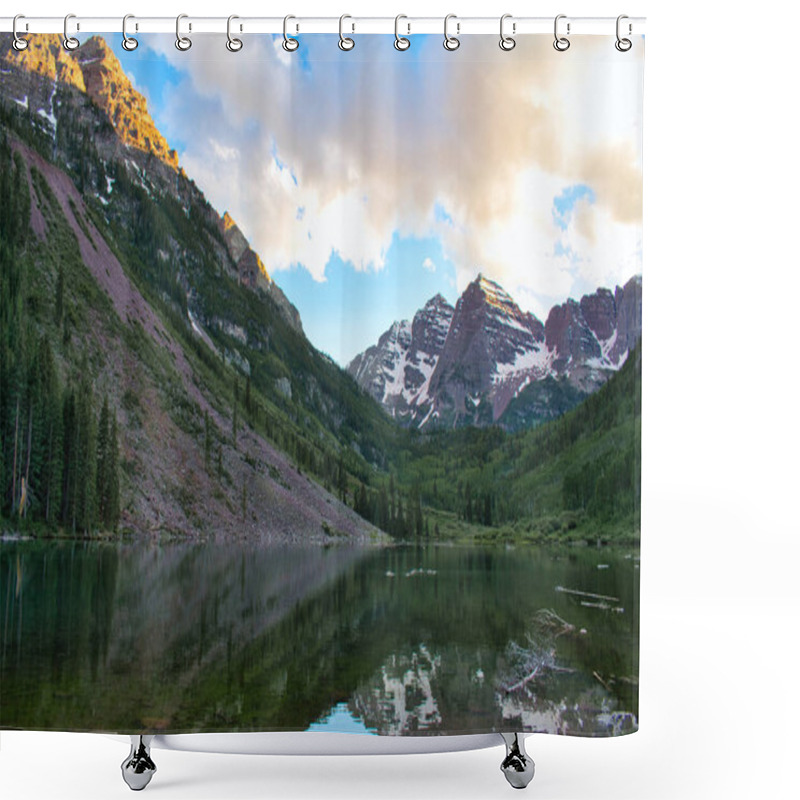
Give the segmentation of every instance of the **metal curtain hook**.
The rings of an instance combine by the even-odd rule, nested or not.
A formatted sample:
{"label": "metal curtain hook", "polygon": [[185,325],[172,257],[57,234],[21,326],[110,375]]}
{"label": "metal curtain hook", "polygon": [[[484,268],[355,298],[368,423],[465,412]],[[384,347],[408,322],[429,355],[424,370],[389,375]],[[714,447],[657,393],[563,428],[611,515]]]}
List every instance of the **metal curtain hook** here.
{"label": "metal curtain hook", "polygon": [[285,51],[289,52],[293,52],[297,50],[299,46],[299,40],[296,38],[288,35],[288,26],[289,20],[293,20],[297,18],[292,15],[288,15],[284,17],[283,30],[283,39],[282,46]]}
{"label": "metal curtain hook", "polygon": [[134,15],[128,14],[123,17],[122,28],[122,48],[129,52],[137,49],[139,43],[137,39],[127,35],[127,23],[129,19],[135,19]]}
{"label": "metal curtain hook", "polygon": [[[499,45],[502,50],[507,51],[513,50],[516,45],[516,42],[514,38],[505,34],[504,29],[505,20],[513,18],[511,14],[503,14],[500,20],[500,38]],[[516,32],[515,23],[512,28],[513,32]]]}
{"label": "metal curtain hook", "polygon": [[[456,14],[447,14],[444,20],[444,40],[443,44],[444,48],[450,51],[454,51],[458,49],[460,45],[460,41],[457,37],[448,35],[448,24],[450,19],[457,19]],[[457,22],[457,34],[460,30],[460,24]]]}
{"label": "metal curtain hook", "polygon": [[18,32],[18,21],[21,19],[25,19],[24,15],[19,14],[14,16],[12,29],[13,35],[13,40],[12,44],[15,50],[22,52],[27,48],[29,44],[28,40],[20,36]]}
{"label": "metal curtain hook", "polygon": [[[353,19],[349,14],[345,14],[340,17],[339,24],[339,40],[338,45],[341,50],[346,51],[352,50],[355,45],[354,39],[343,36],[343,24],[345,19]],[[353,31],[355,27],[353,23]]]}
{"label": "metal curtain hook", "polygon": [[[569,49],[571,43],[569,39],[564,36],[559,36],[558,26],[559,24],[559,20],[568,18],[564,14],[560,14],[555,17],[554,26],[554,41],[553,45],[556,50],[560,52],[563,52]],[[570,32],[570,23],[567,22],[566,32],[568,36]]]}
{"label": "metal curtain hook", "polygon": [[[406,51],[410,46],[410,39],[399,36],[399,21],[402,19],[407,19],[406,15],[402,14],[395,17],[395,38],[394,47],[399,51]],[[410,34],[410,24],[408,24],[408,31]]]}
{"label": "metal curtain hook", "polygon": [[234,19],[239,19],[239,17],[235,15],[228,16],[227,27],[227,36],[226,47],[231,52],[237,52],[242,49],[243,45],[242,40],[231,36],[231,24]]}
{"label": "metal curtain hook", "polygon": [[[620,33],[620,24],[623,19],[629,19],[628,15],[620,15],[616,21],[616,37],[615,48],[621,52],[626,52],[630,50],[632,46],[631,40],[627,38],[621,38]],[[629,22],[628,28],[629,36],[632,32],[632,26]]]}
{"label": "metal curtain hook", "polygon": [[76,14],[67,14],[64,19],[64,32],[63,45],[66,50],[71,51],[76,49],[79,47],[80,43],[78,39],[70,35],[68,31],[68,24],[70,19],[76,19]]}
{"label": "metal curtain hook", "polygon": [[[180,30],[180,24],[182,19],[188,18],[188,14],[179,14],[176,19],[176,38],[175,45],[178,50],[182,51],[186,51],[191,48],[192,42],[190,38],[182,36]],[[189,28],[191,32],[191,24]]]}

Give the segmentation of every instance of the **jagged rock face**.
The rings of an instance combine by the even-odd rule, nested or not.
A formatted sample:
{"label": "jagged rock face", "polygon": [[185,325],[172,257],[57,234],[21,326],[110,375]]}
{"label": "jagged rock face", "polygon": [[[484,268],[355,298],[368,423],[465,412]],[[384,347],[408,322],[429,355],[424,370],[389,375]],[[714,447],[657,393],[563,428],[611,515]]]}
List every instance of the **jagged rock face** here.
{"label": "jagged rock face", "polygon": [[423,403],[427,397],[429,382],[443,349],[454,311],[452,306],[438,293],[415,316],[413,320],[396,322],[380,338],[377,344],[358,356],[348,365],[347,370],[363,388],[386,407],[393,416],[406,417],[411,409]]}
{"label": "jagged rock face", "polygon": [[226,211],[222,219],[223,234],[232,258],[237,265],[240,281],[251,288],[267,288],[267,284],[271,283],[271,279],[265,266],[256,252],[252,250],[246,238],[228,212]]}
{"label": "jagged rock face", "polygon": [[595,294],[584,296],[580,302],[580,310],[588,326],[600,340],[607,339],[611,336],[616,326],[616,305],[614,296],[608,289],[600,288]]}
{"label": "jagged rock face", "polygon": [[153,155],[174,169],[178,168],[178,157],[158,130],[149,114],[145,98],[134,89],[112,50],[100,36],[93,37],[71,52],[65,50],[57,34],[38,34],[29,38],[29,46],[23,51],[16,51],[11,45],[11,37],[5,36],[0,42],[0,58],[26,71],[54,81],[72,86],[88,95],[106,114],[122,143]]}
{"label": "jagged rock face", "polygon": [[[551,311],[546,324],[547,347],[558,352],[558,357],[554,363],[556,370],[570,375],[576,383],[580,383],[586,375],[581,370],[585,367],[606,366],[618,370],[628,353],[640,339],[642,330],[641,313],[641,276],[634,276],[622,287],[616,287],[613,295],[608,289],[600,288],[595,294],[583,296],[579,305],[570,299],[563,305],[554,307]],[[592,391],[598,386],[587,386],[588,390]],[[591,381],[598,377],[589,375]]]}
{"label": "jagged rock face", "polygon": [[[347,368],[351,375],[394,416],[418,427],[496,424],[518,430],[522,421],[533,424],[565,412],[603,384],[622,363],[641,335],[641,279],[637,276],[613,293],[604,287],[578,301],[570,300],[551,309],[545,325],[530,313],[523,312],[501,286],[479,275],[466,289],[450,314],[441,313],[447,302],[438,295],[417,314],[411,324],[406,321],[393,324],[376,345],[355,358]],[[420,367],[433,367],[429,374]],[[543,390],[531,391],[541,384]]]}
{"label": "jagged rock face", "polygon": [[13,48],[11,34],[0,34],[0,60],[24,70],[48,79],[73,86],[80,91],[86,91],[82,69],[73,57],[72,53],[66,51],[59,36],[55,34],[38,34],[28,38],[28,47],[20,52]]}
{"label": "jagged rock face", "polygon": [[[58,120],[63,110],[90,130],[95,148],[104,161],[124,164],[130,179],[151,194],[155,192],[170,196],[186,208],[193,207],[222,233],[222,239],[209,242],[220,268],[253,290],[262,290],[271,296],[285,320],[301,333],[302,326],[298,312],[271,278],[265,266],[229,215],[222,217],[208,204],[202,193],[178,166],[178,159],[156,127],[148,112],[145,98],[133,88],[116,56],[102,37],[92,37],[73,52],[65,51],[58,35],[31,34],[26,51],[14,51],[11,34],[0,34],[0,69],[2,76],[0,95],[6,100],[28,109],[36,122],[57,139]],[[110,183],[101,201],[123,218],[132,210],[114,207],[114,193]],[[198,306],[193,305],[195,322],[209,323]],[[175,258],[178,253],[165,253],[164,258]],[[109,124],[99,122],[101,115]]]}
{"label": "jagged rock face", "polygon": [[543,325],[533,314],[522,311],[507,293],[496,283],[480,275],[467,288],[456,305],[452,323],[436,371],[431,380],[430,395],[435,398],[433,411],[440,417],[453,418],[456,423],[464,418],[484,418],[487,412],[479,409],[484,399],[495,400],[485,396],[493,387],[509,368],[513,368],[527,354],[542,352]]}
{"label": "jagged rock face", "polygon": [[623,288],[617,287],[615,293],[615,302],[617,313],[617,338],[609,352],[609,357],[616,362],[621,362],[642,336],[642,285],[641,276],[635,276],[628,281]]}
{"label": "jagged rock face", "polygon": [[566,303],[552,308],[545,326],[546,343],[549,350],[558,352],[554,364],[556,371],[565,371],[571,363],[580,364],[586,360],[601,357],[601,348],[598,340],[586,321],[579,303],[569,298]]}
{"label": "jagged rock face", "polygon": [[220,220],[220,227],[230,256],[235,266],[240,283],[254,290],[258,289],[271,295],[286,320],[299,332],[303,331],[301,319],[297,310],[270,276],[266,267],[258,255],[250,246],[248,241],[227,210]]}
{"label": "jagged rock face", "polygon": [[145,98],[134,89],[114,53],[102,38],[94,36],[73,52],[73,57],[81,67],[87,93],[107,114],[119,137],[125,144],[153,154],[165,163],[177,169],[179,160],[176,151],[171,148],[156,127],[148,111]]}
{"label": "jagged rock face", "polygon": [[244,253],[249,247],[248,241],[243,234],[230,214],[226,211],[223,216],[221,221],[223,234],[234,262],[238,262]]}
{"label": "jagged rock face", "polygon": [[411,328],[411,348],[414,353],[424,354],[432,358],[437,357],[441,354],[450,326],[454,310],[441,294],[436,294],[414,317]]}

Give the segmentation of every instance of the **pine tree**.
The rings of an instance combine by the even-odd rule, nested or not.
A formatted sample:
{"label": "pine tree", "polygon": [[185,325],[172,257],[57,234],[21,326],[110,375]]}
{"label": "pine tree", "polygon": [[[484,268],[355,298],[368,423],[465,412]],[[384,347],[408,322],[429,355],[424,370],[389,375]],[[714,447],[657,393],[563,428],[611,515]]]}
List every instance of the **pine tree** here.
{"label": "pine tree", "polygon": [[418,539],[422,538],[423,532],[423,516],[421,504],[421,497],[418,487],[415,486],[412,492],[411,501],[413,508],[413,522],[414,534]]}
{"label": "pine tree", "polygon": [[211,459],[211,440],[210,421],[208,411],[206,408],[204,415],[205,432],[204,441],[204,459],[206,472],[210,474],[211,467],[210,463]]}
{"label": "pine tree", "polygon": [[37,494],[42,505],[41,512],[45,522],[53,523],[60,500],[61,405],[59,380],[51,347],[48,338],[43,335],[40,340],[38,351],[38,391],[36,411],[37,420],[35,424],[38,455],[36,461],[37,467],[33,475],[34,484],[38,489]]}
{"label": "pine tree", "polygon": [[75,429],[76,423],[74,390],[70,389],[65,394],[63,403],[62,420],[63,437],[62,460],[61,510],[60,515],[62,524],[71,526],[73,521],[73,509],[75,493],[75,477],[77,465],[77,457],[75,453]]}
{"label": "pine tree", "polygon": [[101,522],[106,523],[108,512],[107,506],[108,500],[109,475],[108,464],[109,456],[110,424],[108,402],[108,398],[105,394],[103,401],[98,427],[97,438],[97,462],[96,491],[98,518]]}
{"label": "pine tree", "polygon": [[79,461],[81,468],[78,485],[79,489],[76,516],[77,529],[87,533],[92,531],[96,523],[96,486],[97,454],[96,445],[97,437],[96,424],[93,411],[91,386],[85,378],[79,390],[77,409],[79,416],[78,428],[79,432]]}
{"label": "pine tree", "polygon": [[344,463],[344,455],[343,450],[340,450],[339,456],[337,476],[337,488],[341,502],[346,502],[347,490],[347,475]]}
{"label": "pine tree", "polygon": [[56,287],[55,304],[55,316],[57,324],[61,327],[64,317],[64,274],[63,263],[59,262],[59,263]]}
{"label": "pine tree", "polygon": [[105,522],[109,530],[115,530],[119,522],[120,512],[119,454],[118,429],[116,410],[111,421],[111,428],[109,440],[107,463],[108,478],[107,491],[106,517]]}
{"label": "pine tree", "polygon": [[388,533],[390,526],[390,515],[387,491],[385,485],[381,485],[378,497],[377,516],[377,526]]}
{"label": "pine tree", "polygon": [[360,487],[355,505],[355,511],[363,518],[368,520],[370,516],[369,511],[369,504],[366,487],[364,483],[360,481]]}

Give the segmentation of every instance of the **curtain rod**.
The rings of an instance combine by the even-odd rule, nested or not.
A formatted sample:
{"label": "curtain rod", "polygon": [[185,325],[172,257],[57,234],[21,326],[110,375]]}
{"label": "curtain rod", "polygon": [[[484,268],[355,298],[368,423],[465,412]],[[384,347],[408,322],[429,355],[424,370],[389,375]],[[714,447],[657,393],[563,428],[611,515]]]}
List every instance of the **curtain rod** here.
{"label": "curtain rod", "polygon": [[[615,35],[617,18],[562,16],[559,22],[560,30],[564,31],[569,23],[569,35]],[[122,17],[85,17],[74,15],[69,18],[69,34],[122,32]],[[496,17],[451,17],[449,30],[456,35],[499,33],[500,15]],[[235,18],[231,29],[238,34],[284,33],[284,17],[242,17]],[[395,17],[358,17],[352,16],[343,24],[346,33],[395,34]],[[289,33],[338,33],[340,29],[339,17],[310,17],[298,16],[291,19]],[[554,17],[512,17],[506,19],[506,32],[515,34],[554,33]],[[127,31],[130,36],[136,33],[175,33],[177,20],[173,17],[134,17],[128,19]],[[226,17],[200,17],[188,15],[181,19],[181,31],[185,34],[212,33],[226,34],[228,21]],[[402,17],[399,23],[399,30],[402,35],[425,34],[442,34],[444,30],[444,17]],[[23,17],[18,18],[17,29],[18,34],[37,33],[63,33],[65,25],[64,17]],[[645,17],[630,17],[624,20],[625,35],[645,33]],[[14,17],[0,17],[0,32],[12,32]]]}

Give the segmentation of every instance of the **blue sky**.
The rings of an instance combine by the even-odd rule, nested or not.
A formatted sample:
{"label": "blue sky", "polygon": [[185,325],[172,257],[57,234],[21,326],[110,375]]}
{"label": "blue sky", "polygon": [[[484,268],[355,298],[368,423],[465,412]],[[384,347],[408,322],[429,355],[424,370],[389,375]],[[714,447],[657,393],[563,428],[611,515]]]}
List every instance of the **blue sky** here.
{"label": "blue sky", "polygon": [[300,313],[310,341],[343,364],[371,344],[397,319],[408,318],[438,291],[452,303],[479,271],[501,283],[522,307],[544,318],[551,305],[603,285],[612,286],[641,271],[641,58],[622,59],[602,36],[582,44],[583,57],[566,64],[547,37],[526,37],[512,54],[502,53],[493,37],[469,37],[454,54],[443,50],[439,36],[412,36],[412,48],[401,53],[393,49],[391,36],[357,36],[354,50],[343,54],[332,35],[300,35],[301,48],[291,55],[280,48],[281,37],[247,36],[241,53],[227,53],[223,37],[197,37],[190,51],[178,53],[171,35],[141,37],[139,50],[127,54],[114,36],[111,45],[138,88],[148,98],[151,114],[186,169],[220,213],[228,210]]}
{"label": "blue sky", "polygon": [[281,286],[299,309],[306,333],[316,346],[344,365],[365,348],[365,343],[374,344],[392,321],[412,318],[415,312],[437,293],[441,294],[454,306],[457,299],[455,267],[443,257],[440,243],[435,239],[405,239],[395,236],[387,252],[384,267],[379,271],[357,271],[333,252],[326,268],[324,282],[315,281],[308,271],[298,265],[277,275]]}

